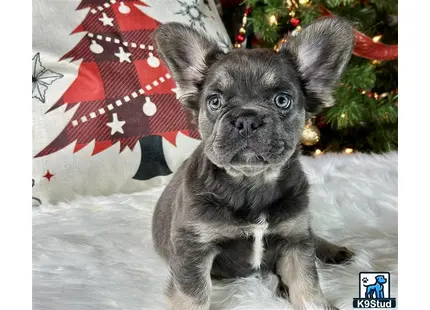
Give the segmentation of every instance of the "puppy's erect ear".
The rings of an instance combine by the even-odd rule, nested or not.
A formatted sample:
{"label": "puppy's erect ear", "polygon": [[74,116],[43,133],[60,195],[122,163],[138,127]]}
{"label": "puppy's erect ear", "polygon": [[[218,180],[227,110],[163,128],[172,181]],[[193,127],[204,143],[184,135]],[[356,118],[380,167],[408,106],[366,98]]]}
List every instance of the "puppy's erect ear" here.
{"label": "puppy's erect ear", "polygon": [[189,108],[195,113],[198,111],[198,94],[200,86],[204,79],[208,67],[213,60],[223,53],[215,42],[192,28],[179,23],[168,23],[160,26],[155,33],[155,37],[157,48],[163,59],[172,73],[176,83],[179,88],[180,100],[185,106]]}
{"label": "puppy's erect ear", "polygon": [[292,57],[296,65],[302,81],[307,99],[306,105],[308,112],[313,113],[318,112],[322,108],[334,105],[333,91],[340,79],[350,59],[354,43],[354,34],[352,26],[347,22],[338,18],[322,18],[304,28],[298,35],[289,37],[286,43],[281,47],[280,52]]}

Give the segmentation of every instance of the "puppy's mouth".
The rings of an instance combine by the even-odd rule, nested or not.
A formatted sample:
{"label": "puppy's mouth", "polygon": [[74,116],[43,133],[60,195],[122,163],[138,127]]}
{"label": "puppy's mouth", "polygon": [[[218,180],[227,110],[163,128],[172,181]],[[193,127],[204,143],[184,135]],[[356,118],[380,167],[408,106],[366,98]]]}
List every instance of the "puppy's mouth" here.
{"label": "puppy's mouth", "polygon": [[270,164],[265,157],[256,153],[250,149],[246,148],[247,149],[242,150],[235,154],[228,165],[228,170],[231,174],[236,175],[254,176],[264,172],[270,165]]}
{"label": "puppy's mouth", "polygon": [[218,157],[222,162],[224,166],[229,166],[239,170],[248,169],[254,170],[254,168],[258,170],[275,166],[282,163],[286,150],[284,142],[278,142],[276,143],[267,143],[266,145],[258,144],[254,146],[247,143],[236,143],[234,147],[214,147],[214,150]]}
{"label": "puppy's mouth", "polygon": [[246,147],[235,154],[231,160],[230,164],[234,166],[243,167],[262,166],[269,165],[269,163],[265,157],[266,156],[260,155],[251,149]]}

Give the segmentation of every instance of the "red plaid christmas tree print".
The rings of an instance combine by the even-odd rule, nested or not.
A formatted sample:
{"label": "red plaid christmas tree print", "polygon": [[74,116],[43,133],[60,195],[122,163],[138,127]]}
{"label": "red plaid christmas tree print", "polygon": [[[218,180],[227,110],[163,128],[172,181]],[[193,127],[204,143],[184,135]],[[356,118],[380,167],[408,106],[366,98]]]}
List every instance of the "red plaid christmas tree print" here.
{"label": "red plaid christmas tree print", "polygon": [[[75,114],[60,135],[34,157],[45,156],[55,152],[76,141],[75,153],[95,139],[93,155],[102,151],[116,143],[120,143],[120,152],[127,147],[133,150],[139,140],[142,145],[161,148],[161,143],[142,143],[142,139],[152,137],[149,141],[155,141],[153,137],[163,137],[175,144],[176,135],[180,132],[198,139],[198,133],[192,125],[190,116],[184,111],[177,99],[175,83],[156,51],[152,36],[159,23],[142,12],[135,5],[143,5],[142,1],[124,0],[83,0],[76,10],[89,8],[89,12],[83,21],[72,33],[86,32],[85,36],[74,48],[60,59],[82,60],[77,78],[47,113],[63,105],[69,109],[78,105]],[[165,168],[161,174],[168,174]],[[154,153],[163,154],[159,149]]]}

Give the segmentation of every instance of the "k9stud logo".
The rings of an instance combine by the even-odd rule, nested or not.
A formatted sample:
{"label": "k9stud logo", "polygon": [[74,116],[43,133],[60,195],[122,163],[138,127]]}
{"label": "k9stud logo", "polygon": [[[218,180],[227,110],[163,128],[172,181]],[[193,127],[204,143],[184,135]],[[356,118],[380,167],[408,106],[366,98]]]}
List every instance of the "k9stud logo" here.
{"label": "k9stud logo", "polygon": [[396,308],[396,299],[390,297],[390,272],[361,272],[359,275],[359,298],[353,298],[353,308],[371,308],[375,309],[390,308]]}

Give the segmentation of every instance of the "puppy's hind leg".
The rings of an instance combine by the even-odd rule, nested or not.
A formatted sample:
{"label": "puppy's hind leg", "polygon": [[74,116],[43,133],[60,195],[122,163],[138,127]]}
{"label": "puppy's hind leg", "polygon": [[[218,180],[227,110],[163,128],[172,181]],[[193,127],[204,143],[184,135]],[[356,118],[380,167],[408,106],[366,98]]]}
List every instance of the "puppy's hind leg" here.
{"label": "puppy's hind leg", "polygon": [[333,244],[322,238],[314,235],[315,239],[315,250],[317,258],[323,262],[327,264],[342,264],[350,261],[354,254],[354,253],[349,250],[345,247]]}

